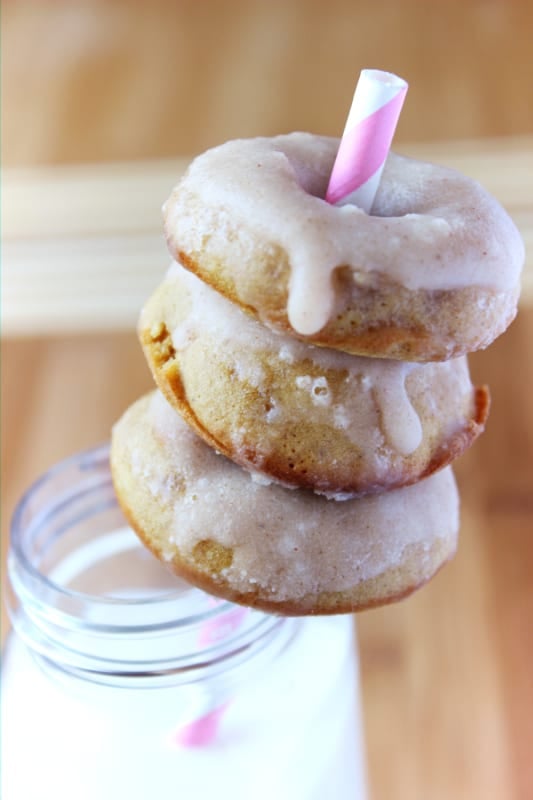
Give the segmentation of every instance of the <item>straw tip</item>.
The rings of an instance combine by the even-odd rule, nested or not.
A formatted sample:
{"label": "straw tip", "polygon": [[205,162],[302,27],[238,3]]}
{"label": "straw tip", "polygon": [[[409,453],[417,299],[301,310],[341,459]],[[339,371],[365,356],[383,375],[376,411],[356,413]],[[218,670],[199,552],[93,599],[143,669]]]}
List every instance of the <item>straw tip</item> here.
{"label": "straw tip", "polygon": [[366,68],[361,71],[361,77],[377,82],[378,82],[390,87],[394,87],[400,89],[407,89],[408,85],[407,81],[393,73],[377,69],[370,69]]}

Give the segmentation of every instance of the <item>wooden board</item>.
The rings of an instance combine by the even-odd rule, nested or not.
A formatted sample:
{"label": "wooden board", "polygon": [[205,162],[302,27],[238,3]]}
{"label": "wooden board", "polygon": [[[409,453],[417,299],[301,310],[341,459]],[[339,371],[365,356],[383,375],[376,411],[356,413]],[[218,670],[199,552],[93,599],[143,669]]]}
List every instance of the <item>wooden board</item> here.
{"label": "wooden board", "polygon": [[395,72],[409,81],[410,87],[395,142],[431,141],[525,134],[533,132],[533,104],[531,100],[531,42],[533,38],[533,5],[530,0],[492,0],[431,2],[427,0],[151,0],[147,2],[127,0],[13,0],[2,4],[2,98],[3,106],[2,145],[4,166],[113,161],[194,154],[230,138],[305,130],[337,136],[342,130],[359,70],[370,66]]}

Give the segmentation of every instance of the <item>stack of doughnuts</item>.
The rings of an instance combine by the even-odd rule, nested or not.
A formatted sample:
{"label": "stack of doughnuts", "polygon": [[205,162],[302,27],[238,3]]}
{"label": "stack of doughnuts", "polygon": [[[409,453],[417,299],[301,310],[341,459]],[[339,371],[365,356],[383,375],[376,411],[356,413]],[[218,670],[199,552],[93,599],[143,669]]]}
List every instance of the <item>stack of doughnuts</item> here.
{"label": "stack of doughnuts", "polygon": [[177,574],[215,595],[272,612],[295,615],[352,612],[402,598],[427,581],[454,554],[458,530],[458,495],[450,465],[484,429],[489,405],[488,389],[472,387],[465,354],[486,346],[504,330],[515,316],[524,254],[521,238],[506,212],[477,183],[450,170],[389,154],[371,216],[353,206],[334,207],[323,200],[339,142],[332,138],[298,133],[231,142],[197,157],[164,206],[165,234],[174,263],[142,311],[138,333],[158,390],[136,402],[114,427],[111,461],[117,495],[129,521],[146,545]]}

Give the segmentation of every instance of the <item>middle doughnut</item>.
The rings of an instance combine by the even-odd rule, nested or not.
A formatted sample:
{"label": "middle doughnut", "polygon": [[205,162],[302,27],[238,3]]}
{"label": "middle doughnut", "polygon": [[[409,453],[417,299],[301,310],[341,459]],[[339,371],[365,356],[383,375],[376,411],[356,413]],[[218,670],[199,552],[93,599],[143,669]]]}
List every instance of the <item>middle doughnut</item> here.
{"label": "middle doughnut", "polygon": [[211,446],[249,470],[288,486],[307,488],[326,495],[340,498],[381,491],[414,483],[451,462],[465,450],[483,430],[489,404],[487,389],[473,389],[465,357],[437,363],[412,363],[360,357],[312,345],[275,333],[253,319],[176,263],[143,309],[139,326],[140,339],[155,380],[171,404]]}

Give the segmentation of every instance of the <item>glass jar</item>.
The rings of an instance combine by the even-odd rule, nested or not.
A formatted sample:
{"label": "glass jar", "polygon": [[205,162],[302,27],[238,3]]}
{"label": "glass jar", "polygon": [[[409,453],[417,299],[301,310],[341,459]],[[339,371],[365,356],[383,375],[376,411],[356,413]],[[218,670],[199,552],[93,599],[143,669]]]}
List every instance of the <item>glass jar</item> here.
{"label": "glass jar", "polygon": [[116,503],[109,470],[107,446],[74,456],[51,469],[25,494],[14,515],[8,565],[8,605],[13,627],[4,652],[2,690],[2,800],[28,800],[42,796],[62,800],[174,800],[178,797],[287,800],[359,800],[365,796],[357,665],[352,616],[292,620],[249,610],[209,596],[172,576],[141,544],[126,523]]}

